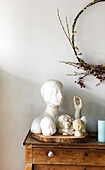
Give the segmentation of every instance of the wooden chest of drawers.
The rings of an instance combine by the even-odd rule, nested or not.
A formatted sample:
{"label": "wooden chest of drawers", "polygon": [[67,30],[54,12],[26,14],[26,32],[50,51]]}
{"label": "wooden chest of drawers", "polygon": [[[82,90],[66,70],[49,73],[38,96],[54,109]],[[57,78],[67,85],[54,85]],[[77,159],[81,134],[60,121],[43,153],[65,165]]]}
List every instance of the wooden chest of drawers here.
{"label": "wooden chest of drawers", "polygon": [[25,170],[61,170],[59,169],[66,170],[101,170],[99,169],[105,170],[105,143],[98,143],[97,139],[95,138],[90,138],[88,142],[84,143],[77,143],[70,145],[54,143],[49,143],[41,142],[37,140],[32,137],[30,132],[29,132],[26,138],[24,143],[25,147]]}

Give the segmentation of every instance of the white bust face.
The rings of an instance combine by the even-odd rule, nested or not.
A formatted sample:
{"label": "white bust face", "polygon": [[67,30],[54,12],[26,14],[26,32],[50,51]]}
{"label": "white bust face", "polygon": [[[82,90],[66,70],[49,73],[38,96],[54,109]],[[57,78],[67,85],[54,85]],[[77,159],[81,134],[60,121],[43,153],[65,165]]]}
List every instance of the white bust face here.
{"label": "white bust face", "polygon": [[43,97],[45,102],[49,104],[51,104],[55,106],[60,106],[63,102],[63,96],[64,92],[63,91],[63,87],[62,83],[56,80],[50,80],[46,81],[42,86],[41,89],[41,93]]}

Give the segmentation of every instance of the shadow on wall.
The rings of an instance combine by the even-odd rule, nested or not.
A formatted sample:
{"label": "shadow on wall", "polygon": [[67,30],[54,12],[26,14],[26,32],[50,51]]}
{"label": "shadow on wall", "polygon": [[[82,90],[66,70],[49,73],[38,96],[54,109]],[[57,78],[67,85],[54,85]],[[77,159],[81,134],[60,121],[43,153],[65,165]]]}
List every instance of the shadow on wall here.
{"label": "shadow on wall", "polygon": [[25,158],[23,142],[26,135],[30,128],[32,120],[38,114],[38,110],[40,113],[44,106],[39,103],[42,99],[40,95],[39,89],[39,85],[25,80],[8,73],[4,71],[0,71],[0,170],[22,170],[26,168],[24,166],[25,162]]}
{"label": "shadow on wall", "polygon": [[[15,76],[4,71],[0,71],[0,169],[5,170],[14,170],[14,166],[16,170],[22,170],[26,168],[24,167],[25,161],[25,156],[23,142],[25,137],[27,133],[30,128],[32,120],[39,114],[44,110],[45,104],[42,98],[40,93],[40,89],[41,85],[37,83],[30,82],[23,79]],[[83,90],[78,89],[73,87],[68,86],[63,88],[65,88],[65,95],[64,102],[61,108],[62,112],[69,113],[73,116],[74,115],[73,96],[75,95],[80,96],[83,100],[83,106],[82,115],[85,115],[88,119],[88,130],[91,131],[97,131],[97,120],[100,119],[105,119],[105,107],[104,103],[105,103],[102,99]]]}

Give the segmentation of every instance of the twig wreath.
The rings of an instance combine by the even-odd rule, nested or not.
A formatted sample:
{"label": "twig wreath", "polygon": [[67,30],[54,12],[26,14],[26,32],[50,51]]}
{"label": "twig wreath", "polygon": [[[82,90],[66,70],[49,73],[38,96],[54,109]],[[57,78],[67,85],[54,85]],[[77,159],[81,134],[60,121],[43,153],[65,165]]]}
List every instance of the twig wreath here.
{"label": "twig wreath", "polygon": [[67,76],[79,76],[79,78],[74,82],[78,84],[79,84],[81,88],[85,88],[84,79],[86,76],[91,75],[95,76],[99,81],[99,83],[95,85],[97,86],[101,84],[100,83],[104,81],[105,79],[105,65],[95,65],[86,63],[82,58],[81,60],[80,56],[83,54],[79,51],[79,49],[75,43],[75,36],[77,32],[75,29],[76,24],[78,19],[85,10],[89,7],[99,2],[101,2],[105,1],[105,0],[94,0],[94,1],[90,3],[81,10],[77,15],[74,20],[74,21],[72,25],[72,35],[70,38],[70,33],[68,21],[67,17],[65,18],[66,20],[67,33],[63,25],[59,12],[58,8],[57,11],[57,13],[59,21],[64,33],[66,36],[69,42],[73,49],[73,50],[78,62],[77,63],[73,62],[59,61],[62,63],[68,64],[68,65],[76,67],[77,69],[81,69],[85,71],[81,73],[75,72],[73,73],[75,74],[67,74]]}

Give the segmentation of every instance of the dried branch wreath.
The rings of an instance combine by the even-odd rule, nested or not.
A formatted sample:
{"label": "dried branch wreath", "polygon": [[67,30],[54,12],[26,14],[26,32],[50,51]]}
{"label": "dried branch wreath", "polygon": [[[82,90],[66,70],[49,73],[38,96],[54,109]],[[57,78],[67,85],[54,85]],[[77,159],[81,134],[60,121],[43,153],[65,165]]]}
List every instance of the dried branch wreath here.
{"label": "dried branch wreath", "polygon": [[59,21],[64,33],[66,36],[69,42],[73,49],[73,50],[78,62],[77,63],[73,62],[71,62],[59,61],[62,63],[68,64],[68,65],[76,67],[76,68],[84,70],[84,72],[82,73],[74,72],[74,74],[66,74],[69,76],[79,76],[79,77],[75,83],[79,84],[81,88],[85,88],[84,79],[86,76],[91,75],[95,76],[99,81],[99,83],[95,85],[97,86],[101,84],[100,83],[104,81],[105,79],[105,65],[95,65],[86,63],[82,58],[81,60],[80,56],[83,54],[79,51],[79,49],[75,43],[75,35],[77,32],[75,29],[76,24],[78,19],[83,12],[89,7],[97,3],[105,1],[105,0],[94,0],[94,1],[90,3],[79,12],[75,18],[72,26],[72,35],[70,38],[70,33],[68,21],[67,17],[65,18],[66,20],[67,33],[63,25],[59,12],[58,8],[57,11],[57,13]]}

